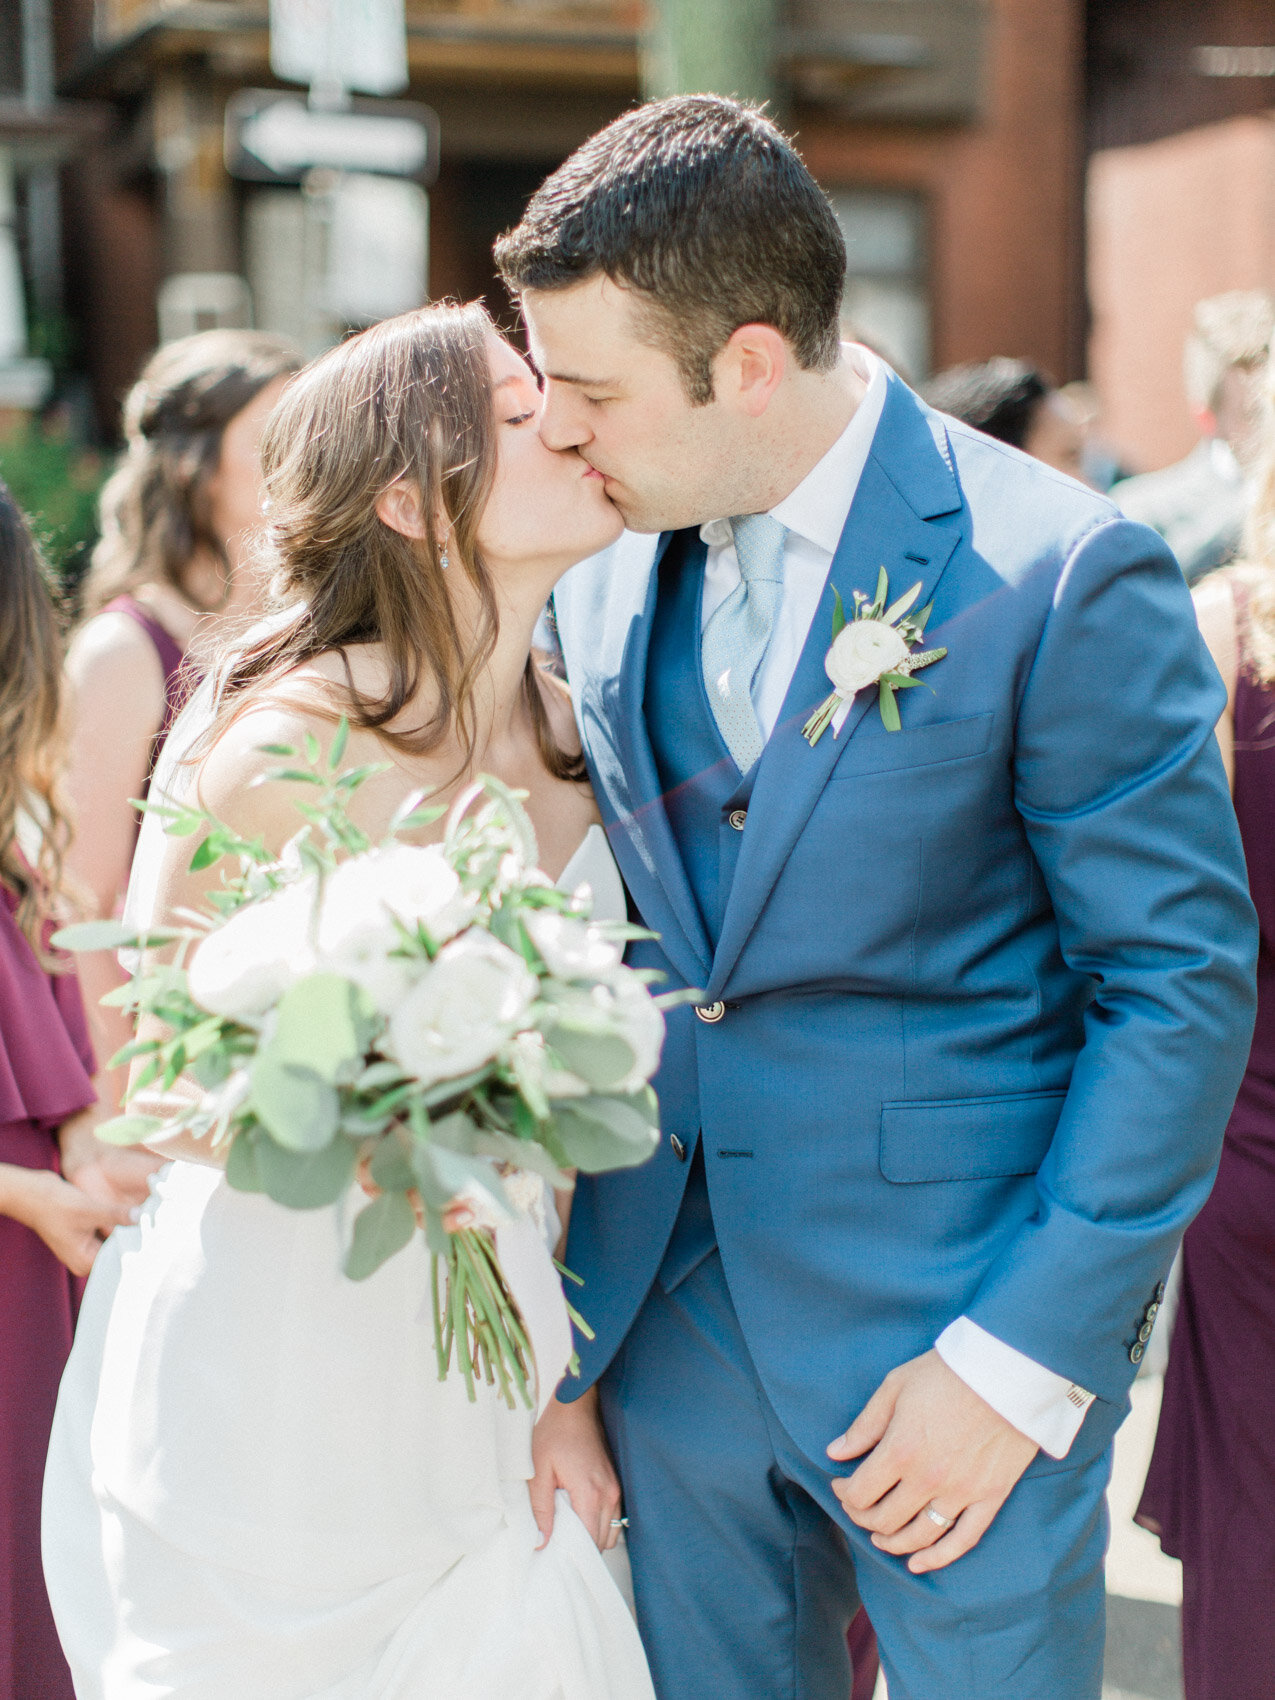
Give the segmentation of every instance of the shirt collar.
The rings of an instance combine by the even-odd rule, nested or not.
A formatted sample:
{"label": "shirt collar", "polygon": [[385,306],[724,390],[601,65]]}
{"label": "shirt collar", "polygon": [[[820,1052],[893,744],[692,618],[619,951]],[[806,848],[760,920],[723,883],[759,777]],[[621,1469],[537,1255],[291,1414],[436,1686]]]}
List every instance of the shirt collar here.
{"label": "shirt collar", "polygon": [[[796,488],[769,511],[781,525],[831,556],[837,549],[885,404],[888,372],[884,362],[862,345],[851,344],[851,358],[868,381],[865,393],[845,430]],[[700,529],[700,536],[709,546],[724,546],[732,541],[730,521],[726,518],[707,521]]]}

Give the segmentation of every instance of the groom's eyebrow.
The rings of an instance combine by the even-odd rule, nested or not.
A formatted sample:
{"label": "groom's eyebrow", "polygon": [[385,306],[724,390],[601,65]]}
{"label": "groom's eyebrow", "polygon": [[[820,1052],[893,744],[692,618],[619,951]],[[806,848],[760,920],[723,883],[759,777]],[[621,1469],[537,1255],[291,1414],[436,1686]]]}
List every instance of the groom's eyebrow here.
{"label": "groom's eyebrow", "polygon": [[576,374],[555,371],[543,374],[548,378],[555,382],[588,388],[614,388],[618,381],[613,378],[589,377]]}

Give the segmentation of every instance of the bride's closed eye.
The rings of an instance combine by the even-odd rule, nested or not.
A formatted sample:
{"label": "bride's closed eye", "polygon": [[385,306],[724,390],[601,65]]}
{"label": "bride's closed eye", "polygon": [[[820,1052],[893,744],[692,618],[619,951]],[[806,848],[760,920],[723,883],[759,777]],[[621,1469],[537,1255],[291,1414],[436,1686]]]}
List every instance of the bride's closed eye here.
{"label": "bride's closed eye", "polygon": [[505,423],[512,426],[520,426],[535,418],[535,410],[529,410],[506,419]]}

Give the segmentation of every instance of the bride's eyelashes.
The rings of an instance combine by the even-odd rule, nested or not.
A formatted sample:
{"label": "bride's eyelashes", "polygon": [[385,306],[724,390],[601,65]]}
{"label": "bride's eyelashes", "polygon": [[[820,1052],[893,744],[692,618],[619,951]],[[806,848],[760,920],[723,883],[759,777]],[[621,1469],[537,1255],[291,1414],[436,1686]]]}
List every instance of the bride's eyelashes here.
{"label": "bride's eyelashes", "polygon": [[506,419],[505,423],[512,426],[520,426],[535,418],[536,414],[534,410],[529,410]]}

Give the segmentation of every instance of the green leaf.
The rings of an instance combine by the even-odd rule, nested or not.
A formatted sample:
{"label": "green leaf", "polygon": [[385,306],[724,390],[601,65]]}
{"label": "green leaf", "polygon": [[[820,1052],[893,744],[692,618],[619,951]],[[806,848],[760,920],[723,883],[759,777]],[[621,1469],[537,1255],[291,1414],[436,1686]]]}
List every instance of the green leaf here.
{"label": "green leaf", "polygon": [[153,1054],[162,1048],[164,1041],[156,1039],[138,1040],[127,1043],[112,1056],[106,1065],[109,1070],[123,1066],[140,1056]]}
{"label": "green leaf", "polygon": [[335,781],[336,789],[343,791],[355,791],[371,778],[390,769],[391,763],[371,763],[348,770]]}
{"label": "green leaf", "polygon": [[868,618],[880,618],[885,608],[889,592],[888,583],[888,575],[883,564],[879,569],[875,595]]}
{"label": "green leaf", "polygon": [[337,772],[346,749],[350,730],[348,717],[343,714],[340,718],[328,755],[328,769],[331,774]]}
{"label": "green leaf", "polygon": [[482,1129],[475,1140],[475,1153],[539,1175],[552,1187],[564,1190],[570,1186],[570,1180],[540,1143],[531,1140],[519,1139],[493,1129]]}
{"label": "green leaf", "polygon": [[267,744],[257,747],[257,752],[286,759],[294,758],[297,753],[294,747],[286,744]]}
{"label": "green leaf", "polygon": [[837,587],[833,586],[834,602],[832,616],[832,635],[834,642],[847,623],[847,619],[842,599]]}
{"label": "green leaf", "polygon": [[344,1069],[362,1057],[377,1022],[376,1013],[365,993],[352,982],[334,973],[317,973],[300,980],[286,991],[276,1007],[276,1021],[269,1049],[283,1063],[305,1069],[334,1084]]}
{"label": "green leaf", "polygon": [[238,1131],[234,1136],[227,1155],[225,1172],[228,1185],[237,1191],[261,1193],[264,1189],[257,1160],[257,1150],[261,1140],[259,1133],[254,1129]]}
{"label": "green leaf", "polygon": [[416,1187],[417,1180],[408,1151],[399,1137],[393,1134],[379,1141],[372,1155],[369,1166],[372,1181],[384,1192],[406,1192]]}
{"label": "green leaf", "polygon": [[906,674],[893,672],[888,672],[880,676],[880,683],[888,686],[893,690],[920,687],[924,682],[913,678]]}
{"label": "green leaf", "polygon": [[100,920],[72,924],[53,934],[52,943],[60,949],[79,952],[117,949],[134,946],[149,947],[168,943],[189,935],[184,930],[165,928],[150,928],[140,932],[137,927],[114,920]]}
{"label": "green leaf", "polygon": [[344,1264],[345,1275],[354,1280],[364,1280],[410,1242],[416,1230],[415,1214],[408,1199],[401,1192],[385,1192],[364,1208],[355,1219],[351,1245]]}
{"label": "green leaf", "polygon": [[547,1035],[547,1042],[558,1055],[567,1069],[581,1078],[596,1092],[607,1092],[630,1074],[636,1064],[636,1056],[630,1045],[610,1028],[604,1016],[593,1022],[583,1013],[573,1011],[555,1025]]}
{"label": "green leaf", "polygon": [[647,1117],[645,1099],[641,1106],[626,1098],[593,1096],[555,1102],[554,1130],[569,1165],[590,1174],[639,1165],[654,1153],[658,1138]]}
{"label": "green leaf", "polygon": [[304,769],[292,768],[281,768],[272,770],[257,779],[254,784],[281,782],[299,783],[323,787],[327,782],[319,775]]}
{"label": "green leaf", "polygon": [[921,592],[923,581],[917,581],[912,587],[887,608],[883,617],[887,624],[892,624],[908,612]]}
{"label": "green leaf", "polygon": [[319,762],[321,753],[319,742],[313,733],[307,731],[304,735],[304,747],[307,760],[315,767]]}
{"label": "green leaf", "polygon": [[250,1102],[261,1123],[281,1146],[291,1152],[313,1152],[321,1150],[332,1142],[339,1126],[339,1103],[336,1091],[326,1079],[312,1070],[280,1060],[272,1046],[260,1051],[251,1069],[252,1088]]}
{"label": "green leaf", "polygon": [[925,627],[932,612],[934,604],[932,599],[917,614],[913,615],[910,622],[919,634],[923,634]]}
{"label": "green leaf", "polygon": [[205,1050],[194,1060],[191,1071],[200,1086],[207,1090],[211,1090],[225,1081],[231,1073],[234,1059],[228,1050],[218,1047]]}
{"label": "green leaf", "polygon": [[333,1204],[344,1195],[353,1179],[358,1157],[358,1146],[352,1141],[340,1136],[321,1151],[302,1153],[285,1150],[268,1137],[256,1135],[255,1160],[263,1191],[276,1202],[293,1209],[311,1209]]}
{"label": "green leaf", "polygon": [[167,1124],[161,1119],[153,1116],[137,1114],[125,1114],[113,1118],[97,1126],[95,1130],[96,1137],[106,1144],[116,1146],[130,1146],[146,1142]]}
{"label": "green leaf", "polygon": [[901,731],[901,723],[893,688],[883,680],[879,686],[879,708],[882,721],[887,731],[896,732]]}

